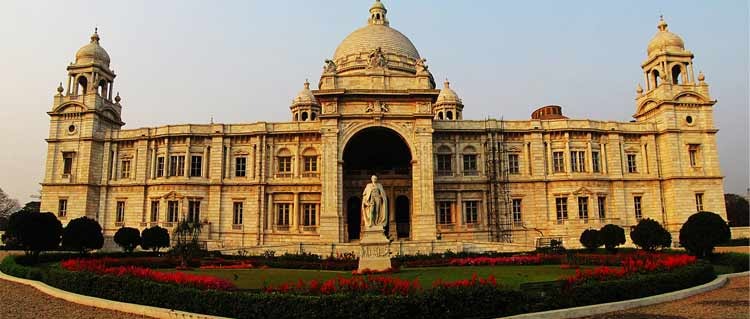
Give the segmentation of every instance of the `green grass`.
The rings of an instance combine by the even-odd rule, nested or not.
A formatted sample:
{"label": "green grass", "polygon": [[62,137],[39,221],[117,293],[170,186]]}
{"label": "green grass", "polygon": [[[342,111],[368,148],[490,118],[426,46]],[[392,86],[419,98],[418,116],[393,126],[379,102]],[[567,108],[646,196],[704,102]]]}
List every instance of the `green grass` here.
{"label": "green grass", "polygon": [[[492,266],[456,267],[405,268],[392,276],[410,280],[418,279],[423,287],[430,287],[435,280],[451,281],[471,278],[473,274],[485,278],[491,274],[495,276],[498,283],[508,287],[517,288],[523,283],[530,282],[553,281],[575,273],[575,269],[561,269],[559,265],[539,265],[535,266]],[[351,272],[289,269],[270,269],[224,270],[199,270],[187,271],[188,273],[208,275],[226,279],[234,283],[241,289],[259,289],[268,284],[276,285],[286,282],[295,282],[299,279],[306,281],[313,279],[324,280],[340,277],[351,277]]]}

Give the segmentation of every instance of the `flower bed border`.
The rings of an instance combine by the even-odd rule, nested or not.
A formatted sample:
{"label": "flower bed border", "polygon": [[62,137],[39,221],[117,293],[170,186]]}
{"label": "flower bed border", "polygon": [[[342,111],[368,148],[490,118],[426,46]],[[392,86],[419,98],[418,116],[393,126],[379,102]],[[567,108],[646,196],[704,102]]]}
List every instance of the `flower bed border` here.
{"label": "flower bed border", "polygon": [[[92,295],[100,298],[149,306],[179,309],[183,311],[233,317],[283,318],[316,317],[391,317],[438,318],[456,315],[476,317],[497,317],[571,306],[560,303],[550,303],[551,298],[562,299],[554,294],[541,298],[516,290],[483,286],[460,289],[433,289],[414,296],[344,295],[308,296],[216,291],[210,290],[204,291],[136,279],[86,273],[69,272],[59,269],[42,269],[17,265],[13,257],[8,257],[0,263],[0,270],[11,275],[41,280],[51,286],[71,292]],[[711,265],[702,262],[667,273],[646,274],[623,280],[586,285],[566,296],[571,299],[586,300],[590,303],[605,302],[593,291],[612,290],[618,287],[636,288],[644,291],[626,291],[614,298],[625,297],[631,298],[644,293],[657,293],[690,287],[710,281],[715,278]],[[664,283],[665,287],[656,289],[651,285],[642,285],[643,281]]]}

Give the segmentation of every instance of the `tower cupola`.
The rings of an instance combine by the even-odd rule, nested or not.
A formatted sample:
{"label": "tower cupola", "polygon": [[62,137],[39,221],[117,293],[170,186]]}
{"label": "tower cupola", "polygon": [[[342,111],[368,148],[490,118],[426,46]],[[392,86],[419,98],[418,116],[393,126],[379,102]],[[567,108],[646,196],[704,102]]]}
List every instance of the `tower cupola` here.
{"label": "tower cupola", "polygon": [[450,82],[446,79],[444,86],[441,90],[434,105],[433,110],[434,118],[437,120],[458,120],[462,119],[462,115],[463,105],[462,101],[454,90],[450,86]]}
{"label": "tower cupola", "polygon": [[292,112],[293,121],[315,121],[320,113],[320,105],[310,89],[310,83],[306,80],[302,89],[293,100],[292,104],[290,108]]}

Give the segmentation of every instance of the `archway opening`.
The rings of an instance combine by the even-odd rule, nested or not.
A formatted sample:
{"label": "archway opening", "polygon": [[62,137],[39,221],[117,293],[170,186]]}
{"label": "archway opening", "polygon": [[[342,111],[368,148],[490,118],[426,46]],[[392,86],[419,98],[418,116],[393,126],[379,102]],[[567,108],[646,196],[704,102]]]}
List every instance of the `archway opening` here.
{"label": "archway opening", "polygon": [[401,195],[396,198],[395,209],[395,214],[397,233],[398,238],[410,238],[410,203],[408,197]]}
{"label": "archway opening", "polygon": [[[348,198],[346,209],[348,240],[354,240],[359,239],[362,228],[361,207],[361,196],[372,175],[378,176],[378,182],[382,184],[385,190],[388,201],[388,222],[385,228],[386,235],[392,238],[396,237],[398,228],[395,215],[396,207],[396,194],[411,194],[412,176],[412,158],[410,148],[401,136],[393,130],[383,127],[370,127],[357,132],[347,143],[343,152],[343,198]],[[403,222],[408,226],[410,222],[408,212]],[[355,207],[352,197],[358,198]]]}

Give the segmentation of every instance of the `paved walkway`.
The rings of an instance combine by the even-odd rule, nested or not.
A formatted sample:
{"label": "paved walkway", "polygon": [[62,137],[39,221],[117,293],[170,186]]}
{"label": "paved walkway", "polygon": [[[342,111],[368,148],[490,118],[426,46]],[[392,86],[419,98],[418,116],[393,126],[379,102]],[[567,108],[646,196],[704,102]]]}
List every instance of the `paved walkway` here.
{"label": "paved walkway", "polygon": [[0,280],[0,318],[37,319],[41,318],[72,319],[84,319],[88,318],[92,319],[125,318],[150,318],[135,315],[72,303],[52,297],[29,286],[4,280]]}
{"label": "paved walkway", "polygon": [[724,287],[711,291],[676,301],[659,304],[579,319],[715,319],[750,319],[750,276],[730,278],[729,281]]}

